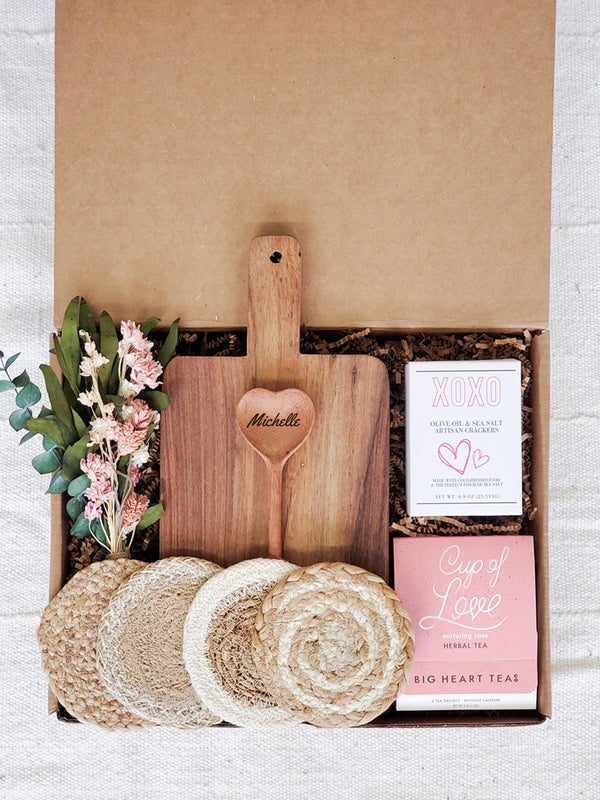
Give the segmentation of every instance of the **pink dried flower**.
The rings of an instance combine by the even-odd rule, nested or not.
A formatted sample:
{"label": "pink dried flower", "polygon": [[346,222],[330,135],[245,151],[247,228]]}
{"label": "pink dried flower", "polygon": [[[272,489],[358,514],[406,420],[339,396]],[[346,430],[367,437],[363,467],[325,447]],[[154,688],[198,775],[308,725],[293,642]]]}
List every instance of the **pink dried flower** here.
{"label": "pink dried flower", "polygon": [[96,453],[89,453],[86,459],[82,459],[80,463],[81,470],[89,477],[92,482],[100,482],[104,479],[111,480],[114,474],[114,469],[112,465],[103,459]]}
{"label": "pink dried flower", "polygon": [[85,514],[85,518],[91,521],[97,518],[101,517],[102,513],[101,504],[99,504],[95,501],[90,500],[86,503],[84,514]]}
{"label": "pink dried flower", "polygon": [[142,474],[142,470],[137,466],[133,466],[130,471],[130,479],[133,487],[135,487],[141,478]]}
{"label": "pink dried flower", "polygon": [[153,346],[151,342],[145,338],[139,326],[134,322],[130,320],[121,322],[121,334],[122,338],[119,343],[118,352],[121,358],[132,351],[140,353],[149,353]]}
{"label": "pink dried flower", "polygon": [[123,507],[123,512],[122,523],[124,530],[136,526],[149,506],[149,497],[133,492],[127,498]]}
{"label": "pink dried flower", "polygon": [[112,498],[116,493],[112,483],[115,474],[113,465],[102,459],[98,454],[90,453],[86,459],[82,459],[80,463],[81,469],[90,479],[91,483],[85,492],[88,502],[85,509],[86,518],[90,520],[100,516],[102,512],[101,506]]}
{"label": "pink dried flower", "polygon": [[[126,420],[121,426],[118,432],[117,440],[118,444],[118,455],[121,456],[130,454],[139,449],[144,442],[149,428],[155,419],[155,413],[144,400],[134,399],[123,408],[130,410],[126,415]],[[129,412],[133,408],[133,413]]]}
{"label": "pink dried flower", "polygon": [[137,430],[131,422],[126,422],[119,430],[117,441],[118,455],[120,456],[129,455],[138,449],[143,443],[148,429]]}
{"label": "pink dried flower", "polygon": [[146,387],[153,389],[157,388],[159,384],[159,378],[162,373],[162,367],[159,362],[155,361],[149,353],[136,358],[131,367],[131,381],[142,389]]}

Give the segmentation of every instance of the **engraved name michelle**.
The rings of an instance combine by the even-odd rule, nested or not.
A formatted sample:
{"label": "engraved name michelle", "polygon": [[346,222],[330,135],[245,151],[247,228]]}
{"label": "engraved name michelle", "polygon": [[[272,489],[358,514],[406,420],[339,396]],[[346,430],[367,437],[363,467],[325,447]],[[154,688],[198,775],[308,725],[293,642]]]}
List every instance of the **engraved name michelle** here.
{"label": "engraved name michelle", "polygon": [[285,418],[279,416],[279,411],[273,418],[264,413],[256,413],[247,424],[246,429],[253,426],[276,427],[297,427],[301,425],[298,413],[291,413]]}

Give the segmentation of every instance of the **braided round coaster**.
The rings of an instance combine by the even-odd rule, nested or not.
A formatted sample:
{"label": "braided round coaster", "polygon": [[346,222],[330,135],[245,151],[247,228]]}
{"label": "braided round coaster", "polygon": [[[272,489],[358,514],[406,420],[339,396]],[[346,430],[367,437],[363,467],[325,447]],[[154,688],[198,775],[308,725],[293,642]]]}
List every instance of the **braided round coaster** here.
{"label": "braided round coaster", "polygon": [[100,623],[98,638],[98,671],[109,689],[126,708],[143,718],[160,724],[178,727],[204,727],[221,721],[196,696],[183,662],[182,650],[184,621],[190,606],[199,588],[222,568],[208,561],[191,557],[171,557],[153,563],[137,573],[114,594]]}
{"label": "braided round coaster", "polygon": [[267,595],[257,616],[253,640],[256,660],[266,686],[278,704],[300,719],[320,727],[353,726],[364,724],[385,711],[405,686],[414,654],[414,635],[409,617],[399,598],[381,578],[355,566],[339,563],[329,563],[300,568],[288,575]]}
{"label": "braided round coaster", "polygon": [[286,575],[297,568],[293,565],[277,559],[252,559],[235,564],[216,575],[202,586],[190,608],[185,624],[183,650],[185,664],[196,692],[208,708],[228,722],[245,727],[264,727],[296,722],[291,715],[276,705],[264,686],[252,653],[252,636],[257,612],[269,591]]}
{"label": "braided round coaster", "polygon": [[41,651],[43,669],[54,694],[71,715],[80,721],[94,724],[104,728],[123,728],[150,726],[148,722],[127,710],[109,691],[101,680],[97,671],[96,656],[99,623],[113,593],[130,575],[145,566],[145,562],[123,558],[94,563],[76,573],[52,600],[43,612],[37,635]]}

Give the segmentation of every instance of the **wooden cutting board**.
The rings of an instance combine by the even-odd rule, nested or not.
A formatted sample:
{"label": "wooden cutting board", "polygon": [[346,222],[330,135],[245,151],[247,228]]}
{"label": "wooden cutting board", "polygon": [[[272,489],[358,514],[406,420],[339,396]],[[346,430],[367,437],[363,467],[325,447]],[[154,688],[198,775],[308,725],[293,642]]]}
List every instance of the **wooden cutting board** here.
{"label": "wooden cutting board", "polygon": [[368,355],[308,355],[299,353],[301,276],[301,248],[293,237],[276,236],[255,238],[250,247],[247,355],[243,357],[175,357],[166,370],[163,389],[173,398],[161,421],[161,495],[165,510],[160,527],[160,556],[196,555],[226,566],[241,560],[266,555],[269,487],[266,467],[260,456],[246,443],[236,424],[236,407],[242,396],[253,387],[272,389],[300,388],[309,395],[315,406],[315,426],[300,450],[290,457],[283,478],[283,556],[297,565],[338,560],[356,564],[388,579],[389,383],[384,363]]}

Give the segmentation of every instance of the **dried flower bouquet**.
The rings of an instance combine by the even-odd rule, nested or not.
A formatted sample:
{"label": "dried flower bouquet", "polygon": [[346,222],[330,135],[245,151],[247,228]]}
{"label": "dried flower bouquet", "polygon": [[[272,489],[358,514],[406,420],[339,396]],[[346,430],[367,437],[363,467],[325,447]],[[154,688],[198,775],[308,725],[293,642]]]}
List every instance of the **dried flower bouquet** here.
{"label": "dried flower bouquet", "polygon": [[0,352],[0,367],[6,378],[0,382],[0,391],[14,390],[17,407],[8,418],[14,430],[27,430],[21,443],[38,434],[42,436],[44,451],[33,459],[33,465],[41,474],[52,473],[49,493],[68,493],[67,511],[72,521],[71,534],[80,537],[90,535],[112,554],[127,553],[134,531],[152,525],[163,514],[161,503],[150,506],[148,498],[134,491],[148,460],[149,443],[159,424],[161,410],[167,407],[170,398],[158,389],[162,372],[175,350],[178,333],[178,320],[173,323],[156,358],[148,335],[160,321],[153,317],[140,326],[131,321],[122,322],[118,332],[108,313],[103,312],[97,325],[83,299],[75,298],[66,309],[60,333],[54,336],[53,353],[62,372],[62,381],[48,364],[41,367],[51,408],[43,406],[35,417],[33,409],[41,399],[41,392],[25,372],[11,379],[9,371],[19,354],[6,358]]}

